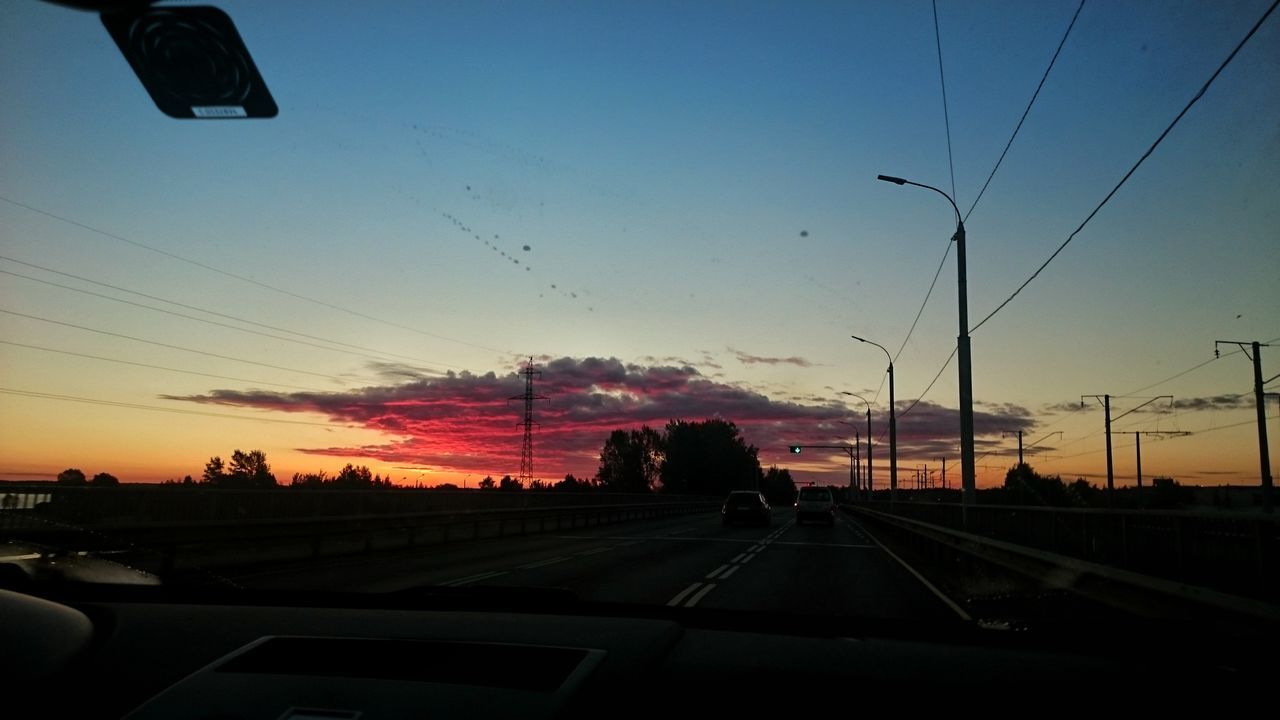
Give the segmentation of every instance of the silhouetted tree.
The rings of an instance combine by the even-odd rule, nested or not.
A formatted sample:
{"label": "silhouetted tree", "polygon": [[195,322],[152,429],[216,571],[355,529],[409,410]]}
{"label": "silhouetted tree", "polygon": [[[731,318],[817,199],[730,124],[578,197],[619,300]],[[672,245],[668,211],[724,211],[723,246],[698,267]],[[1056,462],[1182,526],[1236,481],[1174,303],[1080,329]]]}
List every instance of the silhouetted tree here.
{"label": "silhouetted tree", "polygon": [[277,483],[275,477],[271,472],[264,453],[260,450],[253,450],[246,453],[236,448],[233,453],[228,474],[224,479],[223,484],[229,487],[252,488],[275,487]]}
{"label": "silhouetted tree", "polygon": [[1015,504],[1065,507],[1077,504],[1066,486],[1059,476],[1040,476],[1029,464],[1023,463],[1012,467],[1007,472],[1004,484],[1004,502]]}
{"label": "silhouetted tree", "polygon": [[587,481],[580,481],[571,473],[565,475],[564,479],[556,483],[552,488],[557,491],[568,492],[586,491],[592,489],[592,485]]}
{"label": "silhouetted tree", "polygon": [[218,456],[214,456],[207,462],[203,471],[201,481],[208,484],[221,485],[225,474],[225,468],[223,460]]}
{"label": "silhouetted tree", "polygon": [[349,463],[342,468],[332,480],[332,484],[338,487],[349,488],[369,488],[373,486],[373,473],[365,466],[356,467]]}
{"label": "silhouetted tree", "polygon": [[68,468],[57,475],[57,483],[65,485],[86,485],[86,476],[82,471],[76,468]]}
{"label": "silhouetted tree", "polygon": [[771,505],[790,505],[794,503],[797,495],[797,490],[794,482],[788,470],[772,466],[764,475],[761,485],[761,491]]}
{"label": "silhouetted tree", "polygon": [[1072,498],[1072,504],[1081,507],[1102,507],[1105,503],[1102,489],[1091,484],[1083,478],[1078,478],[1068,487]]}
{"label": "silhouetted tree", "polygon": [[508,475],[504,475],[504,476],[499,483],[498,489],[504,491],[519,491],[523,487],[519,481],[514,479]]}
{"label": "silhouetted tree", "polygon": [[661,434],[646,425],[637,430],[626,431],[619,429],[612,432],[602,448],[597,478],[603,488],[610,491],[640,493],[654,490],[659,480],[666,447]]}
{"label": "silhouetted tree", "polygon": [[483,490],[492,490],[496,488],[496,484],[491,476],[486,476],[479,482],[478,487]]}
{"label": "silhouetted tree", "polygon": [[666,427],[663,442],[665,453],[660,471],[663,492],[697,494],[718,496],[737,489],[758,489],[763,478],[756,447],[747,444],[734,423],[721,419],[711,419],[700,422],[672,421]]}
{"label": "silhouetted tree", "polygon": [[435,489],[445,491],[455,491],[460,489],[456,484],[450,483],[443,483],[436,486]]}
{"label": "silhouetted tree", "polygon": [[105,472],[101,472],[94,475],[90,482],[91,485],[100,486],[119,486],[119,481],[117,477]]}
{"label": "silhouetted tree", "polygon": [[319,488],[324,486],[331,481],[323,470],[315,473],[296,473],[292,476],[291,487]]}

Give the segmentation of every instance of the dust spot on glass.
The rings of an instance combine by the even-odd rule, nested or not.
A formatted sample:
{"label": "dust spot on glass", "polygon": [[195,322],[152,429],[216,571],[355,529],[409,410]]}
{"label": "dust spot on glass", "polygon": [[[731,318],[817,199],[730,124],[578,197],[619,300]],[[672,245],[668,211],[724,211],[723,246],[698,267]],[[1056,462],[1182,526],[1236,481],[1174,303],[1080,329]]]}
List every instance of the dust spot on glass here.
{"label": "dust spot on glass", "polygon": [[800,236],[803,237],[808,237],[809,234],[807,230],[803,230],[801,231],[800,232]]}
{"label": "dust spot on glass", "polygon": [[557,289],[557,285],[552,283],[550,287],[553,289]]}
{"label": "dust spot on glass", "polygon": [[525,246],[524,244],[522,250],[527,252],[531,251],[531,247],[530,246],[526,244]]}

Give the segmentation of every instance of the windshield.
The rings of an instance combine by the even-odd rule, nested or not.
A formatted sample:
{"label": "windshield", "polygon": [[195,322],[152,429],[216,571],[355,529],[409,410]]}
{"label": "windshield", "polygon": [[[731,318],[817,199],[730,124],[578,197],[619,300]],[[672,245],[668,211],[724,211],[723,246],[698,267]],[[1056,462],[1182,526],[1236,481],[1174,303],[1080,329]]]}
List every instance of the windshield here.
{"label": "windshield", "polygon": [[[1074,561],[1274,605],[1279,600],[1269,491],[1276,420],[1280,243],[1280,22],[1269,0],[1146,2],[505,2],[337,3],[217,1],[218,12],[185,3],[125,4],[106,14],[51,2],[7,3],[0,12],[0,367],[0,471],[5,561],[33,579],[71,552],[77,577],[114,582],[130,567],[152,582],[380,593],[419,587],[559,588],[589,601],[862,617],[971,619],[1144,612],[1058,580]],[[1006,544],[1056,558],[1042,576],[994,556]],[[759,492],[773,511],[722,518],[725,503],[757,503]],[[796,499],[834,501],[838,511],[800,513]]]}
{"label": "windshield", "polygon": [[829,491],[816,489],[804,488],[800,490],[799,499],[803,501],[830,501],[831,497]]}

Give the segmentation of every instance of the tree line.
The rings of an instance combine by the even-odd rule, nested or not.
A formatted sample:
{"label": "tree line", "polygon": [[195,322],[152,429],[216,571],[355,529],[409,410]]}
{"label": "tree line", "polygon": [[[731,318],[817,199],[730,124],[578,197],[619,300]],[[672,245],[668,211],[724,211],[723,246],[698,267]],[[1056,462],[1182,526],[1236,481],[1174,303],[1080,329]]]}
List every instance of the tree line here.
{"label": "tree line", "polygon": [[731,421],[716,418],[702,421],[671,420],[661,431],[645,425],[632,430],[615,429],[604,443],[595,480],[604,490],[638,493],[654,492],[719,496],[734,490],[752,489],[761,491],[771,503],[789,504],[794,501],[796,489],[788,470],[774,467],[765,473],[758,460],[758,448],[746,442],[737,426]]}

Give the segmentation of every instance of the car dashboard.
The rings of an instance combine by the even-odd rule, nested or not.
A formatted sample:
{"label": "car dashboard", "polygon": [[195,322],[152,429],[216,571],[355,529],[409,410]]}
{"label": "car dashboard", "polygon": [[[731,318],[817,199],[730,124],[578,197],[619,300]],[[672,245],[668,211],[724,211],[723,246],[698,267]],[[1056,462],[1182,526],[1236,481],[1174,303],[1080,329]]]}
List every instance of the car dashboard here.
{"label": "car dashboard", "polygon": [[[1258,638],[1248,648],[1232,643],[1196,643],[1189,634],[1131,627],[1122,640],[1111,630],[993,629],[963,623],[929,624],[733,613],[697,608],[658,608],[579,603],[558,592],[489,589],[453,594],[429,590],[385,596],[309,595],[246,592],[186,593],[165,589],[86,586],[31,593],[0,590],[5,676],[24,688],[7,717],[362,719],[444,717],[653,717],[699,708],[741,711],[750,717],[801,704],[907,701],[916,709],[949,703],[972,691],[999,702],[1052,688],[1109,686],[1110,697],[1139,699],[1146,705],[1192,693],[1258,695],[1275,666]],[[1056,707],[1095,701],[1093,695],[1054,691]],[[1180,677],[1195,678],[1195,684],[1170,683]]]}

